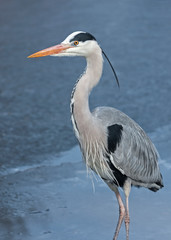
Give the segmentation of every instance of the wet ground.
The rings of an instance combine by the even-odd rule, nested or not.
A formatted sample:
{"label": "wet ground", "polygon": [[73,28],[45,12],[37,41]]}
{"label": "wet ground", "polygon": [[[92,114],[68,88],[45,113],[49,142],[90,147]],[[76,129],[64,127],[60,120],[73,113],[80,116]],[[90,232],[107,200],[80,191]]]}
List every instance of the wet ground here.
{"label": "wet ground", "polygon": [[[144,231],[147,235],[146,239],[170,239],[171,234],[170,229],[171,214],[170,209],[170,155],[171,139],[170,130],[171,110],[170,106],[171,98],[171,67],[170,49],[171,31],[170,27],[171,17],[170,11],[171,1],[146,0],[142,1],[130,0],[101,2],[97,1],[57,1],[53,0],[47,1],[6,0],[1,2],[0,13],[0,50],[1,54],[0,71],[0,144],[1,151],[0,164],[0,193],[1,197],[0,206],[0,239],[4,240],[35,239],[59,240],[68,239],[80,240],[89,239],[110,239],[114,231],[113,226],[116,222],[117,214],[117,206],[113,202],[112,194],[101,182],[96,184],[96,192],[93,194],[91,181],[86,178],[85,167],[81,162],[78,148],[71,149],[76,143],[70,120],[69,108],[70,96],[74,83],[86,66],[83,58],[57,58],[27,59],[26,57],[36,51],[61,42],[70,33],[77,30],[82,30],[90,32],[95,36],[107,54],[114,66],[120,80],[121,90],[118,89],[108,64],[105,61],[103,78],[99,85],[93,92],[90,100],[91,108],[100,105],[108,105],[117,107],[133,118],[150,134],[158,148],[161,156],[161,167],[165,181],[165,188],[155,195],[148,191],[134,189],[132,196],[132,213],[131,239],[144,239]],[[147,225],[146,213],[153,219]],[[66,153],[62,154],[65,150],[71,150]]]}

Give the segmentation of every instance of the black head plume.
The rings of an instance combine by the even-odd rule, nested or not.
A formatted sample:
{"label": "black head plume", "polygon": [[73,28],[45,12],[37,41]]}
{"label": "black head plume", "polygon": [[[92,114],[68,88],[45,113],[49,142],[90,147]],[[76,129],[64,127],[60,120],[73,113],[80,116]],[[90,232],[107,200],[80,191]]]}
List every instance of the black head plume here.
{"label": "black head plume", "polygon": [[120,87],[119,81],[116,73],[113,66],[112,65],[109,59],[103,50],[102,48],[102,52],[103,54],[107,60],[114,74],[118,87]]}

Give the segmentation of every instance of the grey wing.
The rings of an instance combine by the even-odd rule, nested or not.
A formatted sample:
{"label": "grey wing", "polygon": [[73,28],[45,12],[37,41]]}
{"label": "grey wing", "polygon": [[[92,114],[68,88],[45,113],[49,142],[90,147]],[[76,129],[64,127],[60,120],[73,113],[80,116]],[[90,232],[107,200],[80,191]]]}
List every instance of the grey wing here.
{"label": "grey wing", "polygon": [[113,149],[109,149],[111,153],[112,158],[110,158],[114,166],[124,174],[135,182],[147,184],[159,183],[157,184],[162,185],[162,178],[159,170],[158,163],[158,155],[157,151],[155,147],[149,138],[138,124],[126,115],[118,110],[113,108],[106,107],[96,108],[93,114],[96,117],[101,120],[102,124],[106,126],[107,129],[112,126],[122,126],[121,136],[116,148],[116,145]]}

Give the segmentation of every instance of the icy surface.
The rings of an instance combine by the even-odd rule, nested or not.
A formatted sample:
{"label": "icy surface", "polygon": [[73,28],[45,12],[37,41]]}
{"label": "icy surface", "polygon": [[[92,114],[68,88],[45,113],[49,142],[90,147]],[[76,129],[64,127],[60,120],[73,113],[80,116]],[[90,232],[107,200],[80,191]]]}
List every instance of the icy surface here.
{"label": "icy surface", "polygon": [[170,46],[171,32],[170,24],[171,20],[170,10],[171,6],[171,1],[151,0],[138,1],[134,0],[110,0],[106,1],[88,0],[84,1],[68,0],[44,0],[38,1],[16,0],[1,1],[0,14],[0,50],[1,54],[0,69],[0,127],[1,131],[0,144],[1,156],[0,163],[4,171],[10,167],[30,165],[47,160],[49,155],[68,150],[76,144],[76,140],[74,136],[70,119],[70,97],[73,86],[85,67],[85,61],[81,58],[59,58],[49,57],[37,59],[27,59],[27,56],[37,51],[52,45],[57,44],[64,40],[67,35],[76,30],[88,31],[94,35],[108,56],[114,67],[120,81],[120,90],[118,89],[113,75],[108,63],[104,60],[104,70],[102,79],[91,95],[90,103],[91,107],[106,105],[118,108],[126,113],[135,120],[148,132],[152,132],[157,128],[169,124],[171,117],[170,103],[171,99],[170,91],[171,87],[171,50]]}
{"label": "icy surface", "polygon": [[[81,159],[81,155],[78,146],[63,154],[57,159],[54,158],[49,165],[42,165],[26,169],[19,169],[14,173],[8,174],[8,176],[1,177],[1,194],[3,198],[0,205],[4,207],[1,212],[0,231],[0,239],[6,240],[11,239],[16,240],[21,239],[32,240],[30,239],[63,240],[83,240],[90,239],[97,240],[112,239],[118,215],[118,206],[114,195],[102,181],[97,176],[92,178],[87,175],[85,166]],[[171,234],[171,183],[170,179],[171,171],[171,163],[170,159],[171,151],[170,147],[171,135],[171,125],[158,129],[150,135],[163,156],[160,162],[161,171],[163,175],[165,187],[156,193],[154,193],[146,189],[140,189],[132,188],[130,199],[130,214],[131,218],[130,231],[130,239],[134,240],[138,239],[159,240],[163,239],[170,240]],[[118,239],[125,239],[125,230],[123,225]]]}

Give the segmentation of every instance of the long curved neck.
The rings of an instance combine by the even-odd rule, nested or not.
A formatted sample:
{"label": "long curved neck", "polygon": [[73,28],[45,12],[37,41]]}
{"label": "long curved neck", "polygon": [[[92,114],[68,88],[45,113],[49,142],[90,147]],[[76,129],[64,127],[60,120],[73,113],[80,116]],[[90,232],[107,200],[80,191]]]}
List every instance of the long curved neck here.
{"label": "long curved neck", "polygon": [[92,116],[89,107],[89,95],[94,86],[96,86],[98,83],[102,74],[103,63],[102,52],[99,46],[96,51],[94,51],[91,55],[86,58],[87,62],[87,66],[86,70],[82,76],[78,81],[73,91],[72,97],[71,100],[71,108],[72,120],[77,137],[78,137],[78,132],[80,136],[80,134],[85,134],[82,132],[87,131],[87,128],[90,128],[90,124],[92,124]]}

